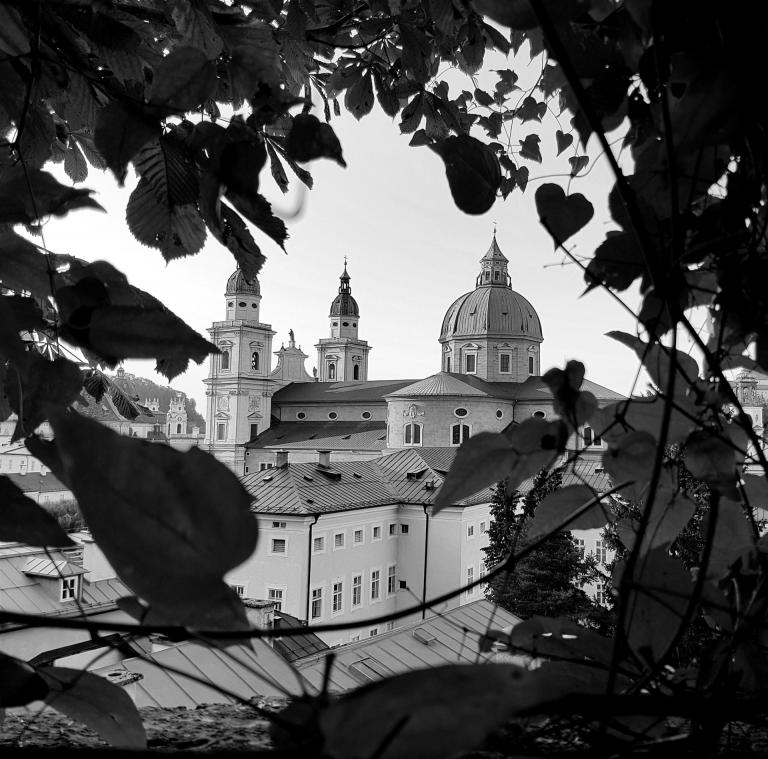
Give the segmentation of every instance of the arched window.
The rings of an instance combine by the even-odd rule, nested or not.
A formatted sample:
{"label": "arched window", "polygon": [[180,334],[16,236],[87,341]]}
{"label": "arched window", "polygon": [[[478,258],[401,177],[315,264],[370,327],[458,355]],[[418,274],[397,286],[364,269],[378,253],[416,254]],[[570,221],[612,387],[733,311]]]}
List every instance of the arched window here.
{"label": "arched window", "polygon": [[253,351],[251,359],[251,366],[253,371],[258,371],[260,366],[260,356],[258,351]]}
{"label": "arched window", "polygon": [[335,380],[336,378],[336,367],[335,363],[329,363],[328,368],[328,379],[331,380]]}
{"label": "arched window", "polygon": [[359,365],[355,364],[353,368],[353,379],[355,380],[359,380],[360,374],[360,369]]}
{"label": "arched window", "polygon": [[405,425],[404,436],[404,444],[407,446],[420,446],[422,443],[422,425],[418,423],[412,422]]}
{"label": "arched window", "polygon": [[470,426],[465,424],[458,423],[451,426],[451,445],[456,446],[460,445],[470,437]]}
{"label": "arched window", "polygon": [[228,350],[224,350],[221,355],[221,370],[229,370],[230,355]]}

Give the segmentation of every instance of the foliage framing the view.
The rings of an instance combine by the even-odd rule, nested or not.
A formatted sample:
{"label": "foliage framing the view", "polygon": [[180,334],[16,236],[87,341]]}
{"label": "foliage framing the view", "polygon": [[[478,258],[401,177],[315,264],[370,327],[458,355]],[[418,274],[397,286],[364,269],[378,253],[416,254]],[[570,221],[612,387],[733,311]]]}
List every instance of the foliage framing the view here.
{"label": "foliage framing the view", "polygon": [[[18,418],[16,434],[71,486],[99,528],[97,539],[141,600],[132,609],[148,622],[205,627],[199,604],[153,595],[153,576],[143,576],[134,557],[109,540],[124,527],[117,515],[100,514],[88,427],[69,410],[83,391],[98,397],[111,388],[100,371],[127,358],[153,358],[169,379],[216,350],[149,294],[134,287],[112,265],[49,252],[34,240],[44,219],[98,206],[89,190],[64,186],[45,170],[46,161],[58,161],[76,185],[86,180],[90,164],[125,182],[132,166],[137,178],[126,209],[127,224],[139,242],[158,249],[167,260],[197,253],[209,235],[230,250],[248,280],[265,260],[256,239],[264,236],[284,246],[288,231],[259,190],[259,175],[268,168],[280,188],[313,181],[301,163],[323,157],[345,164],[330,120],[343,106],[358,120],[379,106],[417,146],[428,146],[442,161],[456,206],[468,213],[483,213],[500,197],[525,190],[542,155],[541,129],[556,114],[555,151],[569,152],[573,190],[589,161],[585,147],[592,136],[616,175],[608,206],[615,225],[584,266],[585,284],[619,294],[638,283],[643,298],[637,318],[642,335],[612,334],[640,358],[657,388],[652,397],[631,398],[601,409],[582,387],[584,368],[575,362],[546,374],[559,419],[526,421],[502,434],[481,433],[465,443],[439,495],[436,510],[505,477],[510,488],[573,452],[569,443],[586,422],[608,443],[602,462],[619,493],[638,506],[637,518],[618,525],[626,553],[615,569],[616,635],[611,641],[566,620],[535,618],[507,632],[490,630],[488,641],[546,659],[536,671],[503,664],[412,673],[313,707],[312,723],[327,751],[336,756],[356,755],[362,741],[380,735],[388,756],[434,756],[476,745],[491,728],[516,715],[573,716],[588,740],[630,743],[664,739],[669,728],[647,715],[681,717],[675,729],[703,747],[730,721],[762,718],[755,696],[766,688],[766,554],[750,507],[767,502],[766,458],[723,370],[768,368],[765,106],[750,88],[749,72],[763,71],[766,24],[758,4],[646,0],[252,0],[113,0],[109,2],[7,0],[0,4],[0,124],[0,280],[7,293],[0,301],[1,412]],[[142,442],[95,430],[102,459],[130,484],[132,468],[152,458],[151,495],[166,520],[168,546],[192,538],[202,583],[227,610],[232,636],[245,636],[240,603],[222,588],[222,573],[255,544],[255,527],[239,536],[226,561],[192,519],[203,505],[168,474],[190,468],[233,495],[225,522],[235,531],[248,522],[247,495],[220,464],[175,452],[154,457]],[[122,690],[87,675],[2,657],[2,707],[42,699],[92,725],[116,744],[142,746],[143,733]],[[604,496],[577,486],[542,504],[532,543],[491,571],[491,581],[556,531],[601,526],[614,515]],[[585,194],[545,182],[534,193],[540,219],[560,248],[591,221],[595,210]],[[2,478],[2,537],[45,545],[67,542],[56,522]],[[670,549],[695,513],[667,445],[679,445],[686,470],[709,486],[692,573]],[[521,92],[513,69],[498,69],[492,90],[475,77],[489,48],[519,54],[523,48],[544,66],[535,87]],[[672,658],[688,628],[703,617],[714,635],[687,667]],[[471,86],[454,93],[440,71],[444,64],[468,75]],[[696,343],[702,366],[675,348],[679,331]],[[703,338],[690,322],[692,308],[708,310],[711,328]],[[86,372],[63,354],[66,343],[81,350],[91,366]],[[136,484],[124,496],[140,515],[145,492]],[[47,419],[53,423],[55,442],[39,441],[33,433]],[[618,167],[619,146],[631,159],[631,174]],[[621,127],[621,147],[606,136]],[[347,733],[356,714],[361,732]]]}

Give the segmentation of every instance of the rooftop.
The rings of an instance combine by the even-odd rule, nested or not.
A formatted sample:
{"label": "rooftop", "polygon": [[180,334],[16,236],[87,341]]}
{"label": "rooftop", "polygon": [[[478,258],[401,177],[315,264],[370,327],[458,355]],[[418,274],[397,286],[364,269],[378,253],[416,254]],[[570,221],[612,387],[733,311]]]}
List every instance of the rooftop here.
{"label": "rooftop", "polygon": [[306,422],[273,420],[269,429],[260,434],[253,440],[246,444],[246,448],[267,448],[349,450],[367,450],[382,451],[386,446],[386,422]]}

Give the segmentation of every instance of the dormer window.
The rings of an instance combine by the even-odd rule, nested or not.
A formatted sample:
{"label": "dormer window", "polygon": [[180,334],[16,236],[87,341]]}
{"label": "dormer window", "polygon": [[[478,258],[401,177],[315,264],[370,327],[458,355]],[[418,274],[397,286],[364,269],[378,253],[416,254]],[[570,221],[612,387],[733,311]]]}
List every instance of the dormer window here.
{"label": "dormer window", "polygon": [[78,600],[80,596],[80,575],[60,578],[60,600],[63,602],[73,600]]}

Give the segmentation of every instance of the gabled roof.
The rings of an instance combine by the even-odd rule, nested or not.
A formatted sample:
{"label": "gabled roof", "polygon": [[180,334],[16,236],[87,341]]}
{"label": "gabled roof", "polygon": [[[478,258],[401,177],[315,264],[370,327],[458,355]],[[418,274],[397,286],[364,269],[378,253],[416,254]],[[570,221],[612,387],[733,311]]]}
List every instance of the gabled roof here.
{"label": "gabled roof", "polygon": [[[496,657],[493,652],[479,653],[479,640],[489,627],[500,629],[514,626],[520,619],[484,598],[440,614],[358,642],[338,646],[333,649],[334,661],[330,669],[329,688],[332,692],[343,692],[396,674],[448,664],[471,664],[491,661]],[[318,691],[322,688],[326,664],[326,653],[297,660],[294,664],[302,676]]]}
{"label": "gabled roof", "polygon": [[21,570],[27,576],[57,579],[85,574],[85,570],[81,567],[73,564],[64,559],[57,560],[44,555],[29,558]]}
{"label": "gabled roof", "polygon": [[489,395],[484,390],[474,387],[465,381],[463,375],[441,372],[388,394],[388,397],[446,396],[469,396],[480,397]]}
{"label": "gabled roof", "polygon": [[276,448],[322,450],[363,450],[382,451],[386,446],[386,422],[292,422],[274,421],[268,429],[246,444],[246,448]]}
{"label": "gabled roof", "polygon": [[312,382],[292,383],[276,392],[272,399],[273,407],[285,404],[336,403],[384,403],[384,396],[417,381],[416,379],[405,379],[401,380],[379,380],[360,382]]}

